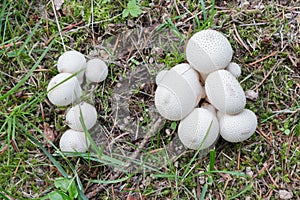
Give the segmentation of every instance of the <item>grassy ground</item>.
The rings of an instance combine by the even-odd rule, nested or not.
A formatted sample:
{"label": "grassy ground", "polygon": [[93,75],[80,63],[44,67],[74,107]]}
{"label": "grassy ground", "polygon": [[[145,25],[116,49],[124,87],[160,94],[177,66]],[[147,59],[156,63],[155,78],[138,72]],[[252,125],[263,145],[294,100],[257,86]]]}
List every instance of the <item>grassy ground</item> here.
{"label": "grassy ground", "polygon": [[[0,160],[0,199],[17,199],[48,198],[50,193],[53,199],[63,198],[98,199],[276,199],[285,197],[289,199],[299,199],[300,193],[300,104],[300,45],[300,4],[293,1],[253,1],[249,4],[232,1],[207,1],[204,6],[203,1],[140,1],[133,10],[125,1],[66,1],[55,11],[53,3],[3,0],[0,7]],[[223,32],[229,39],[235,52],[233,59],[242,66],[242,76],[240,80],[244,89],[258,95],[258,97],[249,96],[247,107],[254,111],[258,117],[259,124],[255,134],[243,143],[231,144],[220,139],[211,155],[201,156],[195,151],[185,151],[177,144],[176,132],[177,122],[163,121],[153,108],[153,97],[155,89],[154,76],[160,70],[185,61],[184,54],[184,44],[191,35],[199,30],[212,28]],[[87,99],[95,104],[99,113],[98,121],[99,125],[90,133],[97,145],[102,147],[94,153],[68,156],[61,153],[57,148],[59,139],[66,128],[64,124],[64,115],[66,108],[56,108],[45,98],[48,81],[57,73],[56,67],[57,59],[64,50],[76,49],[89,57],[102,56],[109,64],[109,76],[104,83],[86,90]],[[128,29],[136,31],[128,35]],[[123,121],[124,117],[128,117],[128,122]],[[142,33],[144,37],[137,37]]]}

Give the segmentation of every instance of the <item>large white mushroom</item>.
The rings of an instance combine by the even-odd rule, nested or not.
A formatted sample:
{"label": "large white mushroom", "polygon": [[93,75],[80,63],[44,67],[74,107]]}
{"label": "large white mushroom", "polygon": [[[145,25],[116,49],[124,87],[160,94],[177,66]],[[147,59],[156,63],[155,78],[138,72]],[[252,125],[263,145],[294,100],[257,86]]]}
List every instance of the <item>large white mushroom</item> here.
{"label": "large white mushroom", "polygon": [[99,59],[95,58],[96,59],[92,59],[87,62],[86,71],[85,70],[86,79],[91,82],[96,83],[97,83],[101,82],[105,80],[108,74],[108,68],[105,62]]}
{"label": "large white mushroom", "polygon": [[61,151],[68,152],[86,152],[88,149],[90,145],[90,143],[87,138],[84,132],[74,131],[76,130],[69,129],[63,134],[60,140],[59,144]]}
{"label": "large white mushroom", "polygon": [[191,112],[196,106],[202,97],[203,98],[205,95],[204,90],[199,81],[199,75],[190,65],[186,64],[179,64],[172,68],[168,71],[163,71],[156,77],[158,87],[155,93],[155,105],[159,113],[165,118],[171,120],[181,120]]}
{"label": "large white mushroom", "polygon": [[48,92],[47,96],[51,103],[57,106],[65,106],[75,102],[80,98],[82,90],[79,83],[78,79],[75,76],[71,77],[73,75],[69,73],[60,73],[53,77],[50,81],[47,88],[47,92]]}
{"label": "large white mushroom", "polygon": [[209,74],[205,82],[205,89],[207,97],[210,103],[217,109],[223,113],[228,114],[236,114],[242,112],[245,107],[246,103],[246,99],[245,94],[241,86],[235,77],[229,72],[225,70],[218,70]]}
{"label": "large white mushroom", "polygon": [[257,126],[257,117],[251,110],[245,109],[240,113],[235,115],[218,114],[220,127],[220,134],[226,141],[233,142],[241,142],[251,137],[255,131]]}
{"label": "large white mushroom", "polygon": [[217,31],[213,30],[202,30],[193,35],[189,40],[187,44],[186,50],[186,54],[187,60],[191,66],[195,68],[198,71],[203,74],[208,74],[212,72],[220,69],[224,69],[230,62],[232,58],[233,52],[232,48],[229,42],[225,36],[221,33]]}
{"label": "large white mushroom", "polygon": [[219,136],[219,125],[218,120],[214,114],[210,110],[203,108],[195,108],[190,114],[179,123],[178,130],[178,135],[181,142],[188,148],[196,150],[201,146],[201,149],[205,149],[210,147],[215,143]]}
{"label": "large white mushroom", "polygon": [[77,51],[73,50],[69,51],[64,52],[60,57],[59,57],[57,65],[57,68],[60,73],[69,73],[73,74],[79,72],[79,73],[77,76],[78,79],[80,83],[83,81],[84,71],[86,67],[86,60],[83,54]]}
{"label": "large white mushroom", "polygon": [[69,109],[66,115],[66,121],[68,126],[72,129],[79,131],[84,131],[83,125],[82,124],[80,120],[81,115],[86,128],[88,129],[92,128],[95,124],[97,120],[97,113],[96,108],[92,105],[88,103],[84,102],[80,102],[82,103],[76,105]]}

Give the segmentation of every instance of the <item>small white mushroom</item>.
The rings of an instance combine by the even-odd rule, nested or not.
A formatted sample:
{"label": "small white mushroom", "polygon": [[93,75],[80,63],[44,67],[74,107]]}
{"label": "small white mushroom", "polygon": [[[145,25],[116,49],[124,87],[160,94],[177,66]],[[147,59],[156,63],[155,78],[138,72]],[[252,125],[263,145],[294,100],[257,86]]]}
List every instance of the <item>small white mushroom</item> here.
{"label": "small white mushroom", "polygon": [[225,36],[221,33],[217,31],[213,30],[202,30],[193,35],[189,40],[187,44],[186,50],[186,54],[187,60],[191,66],[201,73],[208,74],[216,70],[223,69],[229,64],[232,58],[233,52],[232,48],[229,42]]}
{"label": "small white mushroom", "polygon": [[235,77],[229,72],[225,70],[218,70],[208,75],[208,76],[205,82],[205,89],[207,97],[210,103],[217,109],[223,113],[228,114],[236,114],[241,112],[245,107],[246,103],[246,99],[245,94],[241,86]]}
{"label": "small white mushroom", "polygon": [[216,117],[212,112],[207,109],[201,108],[195,108],[189,115],[180,122],[178,129],[178,135],[181,142],[188,148],[196,150],[201,146],[201,149],[205,149],[209,147],[214,144],[219,136],[219,125],[218,121]]}
{"label": "small white mushroom", "polygon": [[81,103],[76,105],[69,109],[66,115],[66,121],[68,126],[72,129],[78,131],[84,131],[83,125],[82,124],[80,120],[81,115],[82,116],[85,127],[88,129],[92,128],[96,123],[97,119],[97,113],[96,108],[92,105],[88,103],[84,102]]}
{"label": "small white mushroom", "polygon": [[87,64],[85,72],[86,79],[91,82],[96,83],[97,83],[101,82],[105,80],[108,74],[108,68],[106,64],[106,63],[99,59],[95,58],[88,61]]}
{"label": "small white mushroom", "polygon": [[82,80],[83,82],[84,70],[86,66],[86,60],[83,54],[77,51],[73,50],[69,51],[64,52],[60,57],[59,57],[57,65],[57,68],[60,73],[69,73],[73,74],[79,72],[80,70],[80,72],[77,76],[78,79],[81,84]]}
{"label": "small white mushroom", "polygon": [[77,131],[70,129],[63,134],[60,140],[59,144],[61,151],[68,152],[86,152],[88,149],[90,145],[90,143],[85,135],[85,134],[86,133]]}
{"label": "small white mushroom", "polygon": [[235,78],[238,78],[241,74],[241,68],[237,63],[231,62],[226,68],[226,70],[230,72]]}
{"label": "small white mushroom", "polygon": [[60,73],[53,77],[50,81],[47,88],[47,92],[48,92],[47,96],[51,103],[57,106],[65,106],[75,102],[80,98],[82,90],[79,83],[78,79],[75,76],[71,78],[69,78],[73,75],[69,73]]}
{"label": "small white mushroom", "polygon": [[255,131],[256,130],[257,122],[257,117],[251,110],[245,109],[240,113],[235,115],[229,115],[223,114],[219,115],[220,133],[220,134],[226,141],[233,142],[241,142],[251,137]]}
{"label": "small white mushroom", "polygon": [[187,64],[180,64],[167,71],[162,72],[164,73],[160,73],[156,79],[158,86],[155,93],[155,105],[159,113],[165,118],[171,120],[181,120],[191,112],[196,106],[200,100],[200,99],[204,97],[204,90],[199,81],[199,76],[197,72]]}

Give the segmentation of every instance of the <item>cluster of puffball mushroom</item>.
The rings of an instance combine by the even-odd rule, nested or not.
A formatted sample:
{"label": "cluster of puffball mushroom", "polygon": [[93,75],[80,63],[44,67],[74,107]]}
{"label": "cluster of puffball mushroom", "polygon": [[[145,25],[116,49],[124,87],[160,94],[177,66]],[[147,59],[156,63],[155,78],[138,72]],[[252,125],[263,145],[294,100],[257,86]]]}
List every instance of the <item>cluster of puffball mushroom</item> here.
{"label": "cluster of puffball mushroom", "polygon": [[97,83],[104,81],[108,74],[108,68],[104,61],[97,58],[92,59],[87,62],[84,55],[77,51],[73,50],[71,51],[67,51],[60,56],[58,60],[57,67],[59,73],[50,80],[47,89],[47,96],[50,102],[56,106],[66,106],[73,105],[68,110],[66,114],[66,123],[70,129],[63,133],[59,143],[61,151],[70,152],[84,152],[88,150],[90,143],[86,136],[84,131],[85,129],[89,130],[96,124],[97,118],[97,112],[95,107],[87,102],[81,101],[81,97],[83,93],[81,86],[84,83],[88,84]]}
{"label": "cluster of puffball mushroom", "polygon": [[[255,132],[257,124],[257,117],[251,110],[245,109],[246,101],[245,93],[237,79],[241,74],[241,69],[238,64],[231,62],[233,54],[232,48],[226,37],[220,32],[213,30],[202,30],[193,35],[189,40],[186,47],[186,58],[188,63],[179,64],[168,70],[163,70],[157,74],[156,79],[157,88],[155,94],[155,105],[159,113],[165,118],[169,120],[180,121],[178,128],[178,136],[183,145],[190,149],[207,149],[212,147],[216,142],[220,134],[226,141],[233,142],[241,142],[249,138]],[[199,106],[199,101],[204,102]]]}

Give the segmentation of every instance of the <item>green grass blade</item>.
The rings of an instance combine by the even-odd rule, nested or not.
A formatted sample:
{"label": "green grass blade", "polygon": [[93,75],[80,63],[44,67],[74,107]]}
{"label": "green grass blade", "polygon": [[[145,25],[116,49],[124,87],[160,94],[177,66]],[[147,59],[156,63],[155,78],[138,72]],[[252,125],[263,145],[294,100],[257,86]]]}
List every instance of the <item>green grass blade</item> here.
{"label": "green grass blade", "polygon": [[[5,17],[4,19],[4,15],[7,4],[6,5],[6,0],[4,0],[4,2],[2,4],[2,8],[0,16],[0,34],[2,34],[2,30],[3,22],[1,21],[4,21]],[[3,36],[2,41],[3,43],[5,35],[4,34],[4,30],[3,32]]]}
{"label": "green grass blade", "polygon": [[214,170],[215,158],[216,153],[214,149],[213,149],[211,150],[210,151],[210,160],[209,171],[213,171]]}
{"label": "green grass blade", "polygon": [[203,0],[200,0],[201,8],[203,15],[203,16],[205,23],[207,20],[207,14],[205,4]]}
{"label": "green grass blade", "polygon": [[1,94],[0,98],[0,102],[1,101],[17,91],[19,87],[21,87],[30,77],[34,71],[39,65],[44,57],[45,57],[47,53],[50,49],[52,45],[54,42],[54,40],[51,41],[51,42],[42,54],[34,65],[22,79],[11,89],[2,96]]}
{"label": "green grass blade", "polygon": [[248,191],[252,189],[253,185],[252,181],[251,183],[246,186],[242,191],[235,195],[229,198],[230,199],[236,199]]}
{"label": "green grass blade", "polygon": [[207,183],[203,186],[202,191],[200,196],[200,200],[204,200],[208,189],[208,184]]}
{"label": "green grass blade", "polygon": [[214,121],[211,121],[211,122],[206,133],[204,138],[196,152],[188,164],[186,165],[185,170],[183,174],[183,177],[186,177],[188,175],[190,168],[190,167],[195,160],[198,155],[202,149],[201,149],[208,135],[210,128],[211,130],[212,122]]}
{"label": "green grass blade", "polygon": [[24,134],[38,146],[49,159],[53,164],[59,171],[64,177],[68,178],[69,176],[66,172],[56,160],[47,150],[38,140],[34,138],[31,134],[27,133],[27,131],[24,131]]}
{"label": "green grass blade", "polygon": [[128,176],[120,179],[110,180],[94,180],[90,179],[89,181],[93,183],[104,184],[114,184],[118,183],[123,182],[131,178],[131,176]]}

